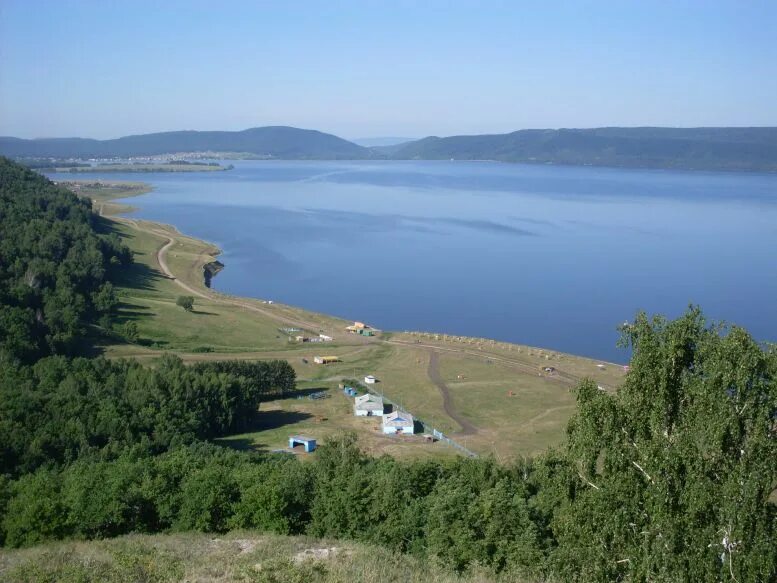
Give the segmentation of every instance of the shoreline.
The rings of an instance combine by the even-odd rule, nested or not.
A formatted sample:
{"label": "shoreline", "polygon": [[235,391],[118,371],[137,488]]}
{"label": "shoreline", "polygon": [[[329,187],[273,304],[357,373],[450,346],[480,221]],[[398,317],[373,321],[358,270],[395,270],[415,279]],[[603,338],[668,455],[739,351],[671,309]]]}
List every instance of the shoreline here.
{"label": "shoreline", "polygon": [[227,166],[206,164],[179,163],[171,164],[151,163],[125,164],[118,163],[93,166],[84,166],[62,167],[55,166],[36,169],[42,172],[53,172],[63,174],[74,174],[72,175],[96,173],[189,173],[229,171],[235,168],[231,164]]}
{"label": "shoreline", "polygon": [[[154,187],[150,184],[142,182],[125,182],[121,184],[132,184],[140,190],[130,195],[105,196],[99,202],[100,216],[110,220],[115,220],[128,224],[141,231],[149,231],[158,235],[170,238],[169,235],[160,231],[168,230],[185,239],[199,243],[208,251],[202,254],[196,270],[202,275],[199,282],[203,289],[196,291],[197,295],[205,294],[213,296],[209,299],[232,302],[249,303],[255,302],[264,306],[272,305],[274,309],[284,309],[298,312],[300,317],[298,323],[310,328],[305,322],[314,319],[320,321],[335,321],[349,324],[349,319],[279,302],[259,298],[236,296],[212,288],[209,282],[228,266],[218,259],[224,251],[213,243],[200,238],[182,233],[175,225],[142,219],[136,219],[125,216],[139,209],[138,207],[118,202],[123,199],[148,194],[154,191]],[[491,346],[512,347],[518,350],[526,350],[530,354],[564,355],[608,366],[622,368],[624,364],[577,354],[567,353],[552,348],[531,346],[524,344],[490,338],[473,337],[443,332],[408,330],[401,331],[385,330],[383,334],[396,335],[408,335],[414,338],[422,337],[447,342],[474,344],[481,347],[487,345]],[[103,186],[109,186],[121,181],[103,181]],[[260,311],[269,316],[269,307]],[[172,272],[168,276],[181,282]],[[292,321],[292,316],[284,315],[287,321]],[[208,276],[208,269],[212,269],[212,274]],[[140,225],[146,225],[145,230]]]}
{"label": "shoreline", "polygon": [[[137,270],[120,289],[125,319],[137,319],[140,336],[137,342],[106,342],[101,349],[108,359],[132,358],[150,366],[164,354],[174,354],[187,364],[215,360],[263,361],[282,358],[293,366],[304,388],[336,387],[371,373],[381,381],[378,390],[391,402],[478,455],[491,452],[506,459],[542,451],[563,441],[564,426],[575,409],[575,388],[585,379],[591,379],[603,390],[613,394],[622,384],[626,372],[621,364],[551,350],[488,339],[415,331],[379,331],[372,337],[346,333],[346,327],[354,321],[266,300],[229,295],[209,288],[205,280],[205,266],[218,262],[221,249],[209,242],[183,234],[175,226],[132,217],[131,213],[138,208],[121,199],[127,191],[107,190],[93,201],[94,210],[111,230],[118,231],[136,255]],[[434,445],[386,440],[354,419],[337,398],[330,404],[280,403],[274,408],[304,415],[293,426],[300,431],[325,436],[341,430],[355,429],[370,452],[412,457],[438,454]],[[252,442],[281,447],[281,430],[271,430],[269,435],[246,434]],[[195,309],[186,316],[175,306],[180,294],[196,297]],[[314,355],[335,355],[337,363],[324,367],[314,364]],[[155,190],[147,184],[134,183],[133,197]],[[332,337],[329,344],[317,338],[322,334]]]}

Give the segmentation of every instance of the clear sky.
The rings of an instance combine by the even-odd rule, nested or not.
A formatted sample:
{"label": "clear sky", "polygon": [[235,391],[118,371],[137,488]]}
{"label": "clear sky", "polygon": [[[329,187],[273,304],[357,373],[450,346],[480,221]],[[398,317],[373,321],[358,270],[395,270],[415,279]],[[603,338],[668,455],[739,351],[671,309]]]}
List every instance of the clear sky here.
{"label": "clear sky", "polygon": [[777,125],[777,1],[657,0],[643,2],[620,0],[592,2],[402,1],[334,0],[247,2],[0,0],[0,134],[24,137],[78,136],[99,138],[178,129],[238,129],[266,125],[291,125],[331,132],[347,138],[505,132],[523,128],[664,125],[674,126]]}

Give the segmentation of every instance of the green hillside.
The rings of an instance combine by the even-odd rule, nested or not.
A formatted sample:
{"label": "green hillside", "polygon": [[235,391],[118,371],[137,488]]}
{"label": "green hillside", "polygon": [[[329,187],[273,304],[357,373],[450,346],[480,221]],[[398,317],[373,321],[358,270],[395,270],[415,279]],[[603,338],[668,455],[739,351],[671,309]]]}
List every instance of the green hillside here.
{"label": "green hillside", "polygon": [[585,165],[642,168],[713,170],[777,171],[777,128],[645,128],[622,128],[522,130],[506,134],[441,137],[429,137],[405,145],[387,153],[394,159],[485,160],[547,164]]}
{"label": "green hillside", "polygon": [[78,138],[36,139],[30,140],[0,136],[0,154],[12,157],[99,158],[159,155],[180,152],[231,152],[252,154],[261,157],[288,159],[362,159],[371,157],[370,150],[332,135],[317,131],[283,126],[269,126],[248,129],[243,131],[179,131],[136,135],[107,140],[98,140]]}

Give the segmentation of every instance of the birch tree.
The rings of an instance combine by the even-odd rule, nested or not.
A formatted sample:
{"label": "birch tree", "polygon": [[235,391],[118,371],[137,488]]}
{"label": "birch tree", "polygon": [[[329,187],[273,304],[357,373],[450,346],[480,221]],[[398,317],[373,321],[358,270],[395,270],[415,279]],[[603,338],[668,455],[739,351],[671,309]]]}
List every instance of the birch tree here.
{"label": "birch tree", "polygon": [[568,428],[568,457],[577,478],[570,494],[571,503],[555,515],[554,528],[560,550],[559,560],[582,578],[645,581],[774,581],[777,577],[777,547],[774,491],[777,486],[777,359],[774,349],[760,345],[740,327],[708,326],[699,310],[693,308],[676,321],[640,315],[622,330],[624,342],[633,349],[633,359],[623,387],[617,394],[604,393],[593,382],[584,382],[578,389],[579,410]]}

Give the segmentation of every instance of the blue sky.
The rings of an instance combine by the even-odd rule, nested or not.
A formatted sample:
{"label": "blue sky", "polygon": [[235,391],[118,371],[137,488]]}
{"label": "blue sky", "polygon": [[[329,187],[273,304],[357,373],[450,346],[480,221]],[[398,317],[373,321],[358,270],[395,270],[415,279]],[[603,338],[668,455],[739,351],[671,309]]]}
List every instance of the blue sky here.
{"label": "blue sky", "polygon": [[264,125],[289,125],[319,129],[346,137],[446,135],[472,133],[500,133],[524,128],[656,125],[683,126],[738,125],[777,125],[777,2],[699,0],[567,2],[424,1],[195,2],[0,0],[0,135],[114,137],[128,134],[181,129],[240,129]]}

